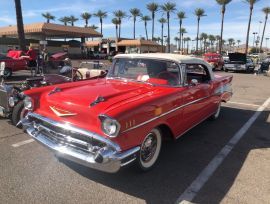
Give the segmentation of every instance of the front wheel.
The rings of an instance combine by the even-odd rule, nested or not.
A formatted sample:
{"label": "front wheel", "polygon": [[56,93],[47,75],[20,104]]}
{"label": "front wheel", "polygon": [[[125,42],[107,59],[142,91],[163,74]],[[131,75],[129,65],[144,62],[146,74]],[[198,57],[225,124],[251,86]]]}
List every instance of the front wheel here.
{"label": "front wheel", "polygon": [[155,164],[159,156],[161,148],[162,140],[162,136],[160,130],[156,128],[154,128],[144,139],[141,145],[137,161],[138,161],[138,166],[139,166],[141,170],[146,171],[150,170]]}
{"label": "front wheel", "polygon": [[[19,121],[23,119],[26,115],[28,111],[28,109],[27,111],[24,107],[24,103],[25,102],[21,101],[17,103],[14,108],[12,113],[11,120],[13,125],[17,125]],[[20,126],[17,127],[21,128]]]}

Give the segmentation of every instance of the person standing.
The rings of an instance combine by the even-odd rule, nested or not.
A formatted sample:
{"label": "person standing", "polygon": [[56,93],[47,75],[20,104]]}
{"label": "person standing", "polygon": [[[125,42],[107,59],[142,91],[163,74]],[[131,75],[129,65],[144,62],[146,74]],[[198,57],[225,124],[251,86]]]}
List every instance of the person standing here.
{"label": "person standing", "polygon": [[48,52],[46,48],[44,48],[41,54],[42,62],[42,73],[47,73],[48,69],[47,71],[49,61],[49,57]]}
{"label": "person standing", "polygon": [[31,73],[32,73],[32,69],[35,68],[35,75],[37,72],[36,68],[37,66],[37,54],[35,50],[34,50],[32,46],[30,46],[29,49],[26,54],[29,56],[29,61],[28,65],[31,69]]}

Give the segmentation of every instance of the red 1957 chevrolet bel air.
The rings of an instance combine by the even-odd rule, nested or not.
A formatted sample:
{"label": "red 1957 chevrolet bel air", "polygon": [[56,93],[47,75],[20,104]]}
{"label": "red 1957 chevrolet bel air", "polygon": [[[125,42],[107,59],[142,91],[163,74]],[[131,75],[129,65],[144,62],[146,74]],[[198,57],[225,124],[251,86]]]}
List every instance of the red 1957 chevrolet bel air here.
{"label": "red 1957 chevrolet bel air", "polygon": [[106,78],[62,84],[25,91],[25,107],[30,111],[26,118],[21,121],[26,132],[35,139],[55,152],[58,156],[92,168],[111,173],[116,172],[122,167],[136,160],[141,170],[148,170],[153,167],[157,160],[160,152],[163,139],[169,137],[176,139],[193,127],[208,118],[216,119],[219,115],[222,102],[228,101],[232,94],[231,86],[232,76],[214,76],[210,65],[202,60],[192,57],[170,54],[132,54],[128,55],[117,55],[114,59],[113,64]]}

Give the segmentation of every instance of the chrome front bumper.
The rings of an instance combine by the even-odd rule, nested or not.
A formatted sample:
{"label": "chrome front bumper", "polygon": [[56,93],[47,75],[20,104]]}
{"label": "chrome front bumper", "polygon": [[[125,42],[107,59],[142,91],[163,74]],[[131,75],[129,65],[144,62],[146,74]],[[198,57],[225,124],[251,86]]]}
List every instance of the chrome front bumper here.
{"label": "chrome front bumper", "polygon": [[[53,151],[57,157],[61,157],[74,162],[91,168],[110,173],[114,173],[118,171],[121,167],[126,165],[130,163],[136,159],[137,152],[139,151],[140,147],[136,147],[126,151],[121,151],[120,147],[116,144],[111,141],[93,133],[54,121],[37,114],[33,113],[29,113],[21,122],[25,131],[32,137],[37,141]],[[69,131],[73,134],[66,135],[55,131],[59,129],[65,131]],[[75,138],[75,134],[79,134],[89,140],[82,140]],[[95,143],[99,142],[103,146],[95,146],[87,141],[91,141],[95,139]],[[48,124],[48,127],[44,126],[44,124]]]}

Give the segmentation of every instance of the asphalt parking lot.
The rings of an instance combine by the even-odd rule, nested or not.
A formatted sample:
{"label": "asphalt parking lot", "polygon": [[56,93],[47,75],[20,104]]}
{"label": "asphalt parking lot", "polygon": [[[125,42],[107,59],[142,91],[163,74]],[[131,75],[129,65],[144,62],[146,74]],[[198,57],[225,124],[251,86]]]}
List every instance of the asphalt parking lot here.
{"label": "asphalt parking lot", "polygon": [[[108,174],[100,172],[63,160],[57,160],[52,153],[39,144],[33,141],[19,129],[11,125],[8,119],[0,119],[0,203],[107,203],[208,203],[270,203],[270,103],[265,103],[270,98],[270,78],[265,76],[256,76],[252,74],[218,72],[218,74],[234,74],[233,84],[234,94],[231,102],[223,105],[220,118],[215,121],[206,121],[191,130],[178,140],[164,143],[158,164],[151,172],[141,173],[132,165],[121,170],[116,174]],[[239,141],[231,140],[240,135]],[[230,148],[226,154],[221,150]]]}

